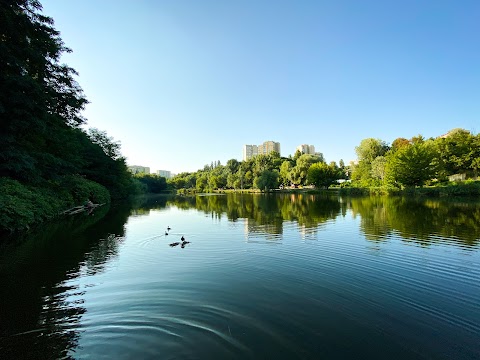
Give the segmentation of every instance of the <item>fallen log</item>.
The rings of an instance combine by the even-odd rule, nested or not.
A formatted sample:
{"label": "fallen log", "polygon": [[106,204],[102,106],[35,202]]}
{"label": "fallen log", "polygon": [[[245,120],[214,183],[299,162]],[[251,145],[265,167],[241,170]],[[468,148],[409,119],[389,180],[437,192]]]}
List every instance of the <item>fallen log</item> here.
{"label": "fallen log", "polygon": [[82,205],[71,208],[66,210],[59,214],[60,215],[72,215],[80,213],[86,211],[92,211],[92,210],[105,204],[106,203],[101,203],[103,204]]}

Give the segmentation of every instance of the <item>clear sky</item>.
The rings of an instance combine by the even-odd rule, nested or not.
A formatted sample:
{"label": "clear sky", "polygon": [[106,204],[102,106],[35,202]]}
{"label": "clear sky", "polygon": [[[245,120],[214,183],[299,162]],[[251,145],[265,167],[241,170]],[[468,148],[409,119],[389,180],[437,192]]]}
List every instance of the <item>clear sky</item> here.
{"label": "clear sky", "polygon": [[102,0],[43,0],[44,14],[52,17],[65,42],[74,52],[63,57],[64,61],[79,72],[78,80],[90,102],[85,111],[89,126],[104,130],[122,144],[122,152],[130,165],[150,166],[151,170],[195,171],[218,159],[223,165],[230,158],[242,159],[242,146],[270,140],[281,142],[281,156],[292,155],[299,144],[313,144],[325,157],[328,162],[343,159],[346,163],[356,158],[355,148],[363,138],[374,137],[390,143],[397,137],[410,138],[418,134],[433,138],[459,126],[477,134],[480,125],[480,0],[376,0],[283,1],[279,0],[138,0],[134,1]]}

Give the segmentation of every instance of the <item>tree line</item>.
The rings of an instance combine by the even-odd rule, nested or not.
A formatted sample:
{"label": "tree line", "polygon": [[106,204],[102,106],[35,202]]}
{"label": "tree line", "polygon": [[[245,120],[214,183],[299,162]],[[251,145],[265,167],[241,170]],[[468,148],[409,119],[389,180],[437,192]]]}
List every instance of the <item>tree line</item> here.
{"label": "tree line", "polygon": [[474,134],[466,130],[457,128],[440,137],[426,139],[420,135],[410,138],[397,138],[390,144],[380,139],[370,138],[365,139],[355,148],[357,159],[346,166],[342,158],[338,164],[333,161],[327,164],[322,155],[301,154],[298,150],[294,156],[282,157],[276,152],[265,155],[257,155],[246,161],[228,160],[226,165],[222,165],[219,161],[215,161],[196,172],[186,172],[179,174],[167,182],[172,188],[200,192],[206,192],[219,189],[249,189],[268,190],[280,187],[313,185],[317,188],[327,189],[341,179],[349,180],[341,186],[369,188],[380,187],[387,189],[400,189],[446,183],[451,175],[459,175],[458,179],[477,178],[480,167],[480,134]]}
{"label": "tree line", "polygon": [[459,179],[470,178],[477,178],[480,168],[480,134],[474,134],[464,129],[457,128],[440,137],[426,139],[420,135],[414,137],[410,139],[400,138],[395,139],[390,145],[379,139],[370,138],[362,140],[359,146],[355,148],[359,161],[350,164],[351,180],[360,186],[366,187],[377,186],[383,186],[400,188],[430,185],[447,181],[450,176],[457,174]]}
{"label": "tree line", "polygon": [[278,152],[273,152],[267,155],[257,155],[245,161],[239,161],[235,159],[228,160],[225,166],[216,161],[195,172],[183,172],[168,181],[175,189],[187,189],[199,192],[206,192],[218,189],[251,189],[268,190],[277,188],[281,186],[301,186],[314,183],[317,187],[327,188],[341,178],[345,177],[346,168],[342,159],[338,165],[334,162],[327,164],[321,154],[315,155],[302,153],[298,150],[293,156],[281,157]]}

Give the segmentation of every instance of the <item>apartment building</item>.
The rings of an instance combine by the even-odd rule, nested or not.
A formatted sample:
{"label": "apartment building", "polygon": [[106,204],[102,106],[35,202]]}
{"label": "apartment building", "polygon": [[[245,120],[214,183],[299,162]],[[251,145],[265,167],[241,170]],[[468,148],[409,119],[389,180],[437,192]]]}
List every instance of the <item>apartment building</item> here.
{"label": "apartment building", "polygon": [[166,177],[164,178],[169,179],[173,177],[173,173],[172,175],[171,171],[163,170],[157,170],[157,175],[161,176],[162,177]]}
{"label": "apartment building", "polygon": [[257,155],[258,155],[258,146],[256,145],[244,145],[243,148],[243,159],[244,161],[248,160],[253,157]]}
{"label": "apartment building", "polygon": [[315,155],[315,149],[314,145],[303,144],[298,146],[297,145],[296,151],[299,151],[304,154],[310,154]]}
{"label": "apartment building", "polygon": [[262,144],[258,145],[244,145],[243,150],[243,159],[244,161],[248,160],[253,157],[260,154],[267,155],[272,152],[274,151],[280,153],[280,143],[272,141],[267,141]]}
{"label": "apartment building", "polygon": [[276,152],[280,153],[280,143],[272,141],[267,141],[260,145],[258,147],[258,154],[262,154],[267,155],[270,153],[275,151]]}
{"label": "apartment building", "polygon": [[135,165],[131,165],[133,166],[128,166],[128,170],[133,174],[142,174],[140,173],[146,174],[150,174],[150,168],[148,167],[141,166]]}

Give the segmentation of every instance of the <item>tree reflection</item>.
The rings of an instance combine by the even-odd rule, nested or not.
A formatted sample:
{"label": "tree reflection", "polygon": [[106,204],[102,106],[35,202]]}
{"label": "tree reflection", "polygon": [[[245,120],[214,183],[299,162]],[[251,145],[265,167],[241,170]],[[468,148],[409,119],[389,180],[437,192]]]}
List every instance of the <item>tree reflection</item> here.
{"label": "tree reflection", "polygon": [[466,247],[472,247],[477,245],[480,239],[480,205],[477,203],[440,200],[436,199],[415,199],[400,197],[364,197],[350,199],[350,205],[353,215],[361,215],[360,228],[368,240],[383,241],[390,235],[394,233],[400,236],[406,241],[417,243],[422,246],[426,246],[437,243],[445,243],[450,242]]}
{"label": "tree reflection", "polygon": [[[354,217],[359,217],[361,230],[368,241],[382,242],[394,235],[400,236],[404,240],[424,246],[432,244],[449,242],[468,247],[477,246],[480,236],[480,204],[473,202],[448,201],[441,199],[417,199],[401,197],[377,197],[339,198],[334,196],[306,194],[251,194],[231,193],[227,194],[189,197],[154,197],[142,204],[136,213],[147,212],[152,208],[164,208],[168,206],[174,206],[180,209],[196,209],[215,218],[226,216],[228,220],[235,222],[239,219],[247,219],[246,231],[253,234],[278,235],[283,234],[285,222],[295,222],[304,234],[315,234],[323,225],[339,216],[346,216],[349,210]],[[275,236],[270,238],[279,239]]]}
{"label": "tree reflection", "polygon": [[0,255],[0,297],[1,301],[0,312],[0,339],[2,355],[6,358],[35,358],[42,359],[73,358],[73,351],[78,345],[80,319],[86,311],[83,301],[84,290],[77,285],[72,280],[86,272],[91,274],[102,272],[107,261],[117,254],[119,245],[124,235],[124,225],[130,213],[130,206],[124,206],[108,212],[109,208],[100,209],[90,216],[73,217],[47,225],[25,236],[15,244],[11,244],[3,249]]}
{"label": "tree reflection", "polygon": [[327,196],[300,194],[243,194],[235,193],[224,195],[198,196],[189,198],[179,197],[169,200],[167,204],[172,204],[181,209],[187,209],[194,208],[207,214],[217,217],[226,216],[230,221],[235,222],[239,219],[246,219],[246,228],[248,232],[262,234],[269,238],[277,239],[280,237],[271,237],[267,235],[281,235],[283,231],[283,225],[285,221],[294,221],[307,232],[316,230],[322,224],[337,217],[341,212],[341,208],[347,206],[336,199]]}

